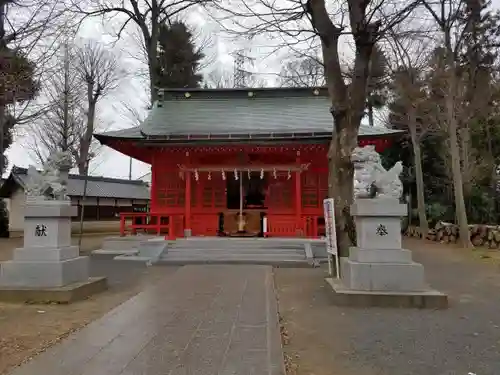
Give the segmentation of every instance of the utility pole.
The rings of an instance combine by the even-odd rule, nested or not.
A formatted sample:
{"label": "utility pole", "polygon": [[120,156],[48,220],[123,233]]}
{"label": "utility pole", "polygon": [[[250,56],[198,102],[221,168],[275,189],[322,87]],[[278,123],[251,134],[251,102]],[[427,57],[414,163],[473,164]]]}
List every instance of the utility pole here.
{"label": "utility pole", "polygon": [[132,180],[132,166],[133,160],[131,156],[129,159],[129,180]]}
{"label": "utility pole", "polygon": [[[3,101],[3,94],[5,93],[0,93],[0,177],[2,177],[5,168],[4,161],[5,161],[4,154],[5,150],[4,149],[5,123],[6,122],[5,105]],[[7,7],[6,0],[0,0],[0,53],[6,49],[5,33],[5,19]]]}
{"label": "utility pole", "polygon": [[80,203],[80,226],[79,233],[78,246],[79,250],[81,248],[83,233],[83,229],[84,213],[86,202],[87,195],[88,175],[89,164],[91,159],[95,156],[93,153],[90,153],[85,161],[85,169],[86,173],[84,175],[84,184],[82,197]]}

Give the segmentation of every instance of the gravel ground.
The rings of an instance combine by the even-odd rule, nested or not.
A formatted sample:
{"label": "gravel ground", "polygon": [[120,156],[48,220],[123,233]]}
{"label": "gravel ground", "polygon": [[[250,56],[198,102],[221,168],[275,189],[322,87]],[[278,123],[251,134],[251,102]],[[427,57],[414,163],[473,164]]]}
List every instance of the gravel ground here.
{"label": "gravel ground", "polygon": [[403,375],[466,375],[470,372],[479,375],[500,375],[500,320],[499,307],[500,273],[499,262],[494,259],[481,259],[477,254],[443,245],[409,238],[405,246],[414,251],[414,259],[425,264],[428,282],[435,288],[448,294],[450,299],[450,309],[440,311],[372,308],[368,309],[344,308],[332,306],[329,296],[330,291],[322,281],[326,274],[326,269],[275,269],[280,312],[285,333],[285,352],[291,367],[290,374],[307,375]]}

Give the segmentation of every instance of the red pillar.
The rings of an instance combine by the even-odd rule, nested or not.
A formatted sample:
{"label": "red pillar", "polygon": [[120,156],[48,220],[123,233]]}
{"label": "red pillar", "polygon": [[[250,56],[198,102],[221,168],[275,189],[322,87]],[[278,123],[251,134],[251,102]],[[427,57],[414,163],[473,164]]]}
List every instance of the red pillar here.
{"label": "red pillar", "polygon": [[150,211],[153,212],[157,211],[157,195],[156,188],[157,190],[156,175],[157,175],[156,170],[156,166],[158,165],[156,162],[156,151],[153,155],[152,159],[151,168],[151,178],[150,205]]}
{"label": "red pillar", "polygon": [[185,192],[185,226],[184,231],[185,229],[185,234],[186,236],[186,231],[190,232],[191,230],[191,177],[191,173],[188,171],[186,171],[185,174],[186,187]]}
{"label": "red pillar", "polygon": [[[295,210],[296,216],[295,220],[296,224],[296,236],[304,236],[304,229],[302,223],[302,204],[301,195],[302,197],[301,188],[301,177],[300,170],[295,171]],[[297,156],[296,161],[297,166],[300,167],[300,161],[299,152],[297,152]]]}

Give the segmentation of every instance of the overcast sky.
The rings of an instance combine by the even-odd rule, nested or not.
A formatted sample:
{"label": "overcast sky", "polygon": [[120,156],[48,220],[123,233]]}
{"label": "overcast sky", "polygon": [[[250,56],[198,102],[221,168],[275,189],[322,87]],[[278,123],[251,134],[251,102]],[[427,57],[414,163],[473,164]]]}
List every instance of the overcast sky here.
{"label": "overcast sky", "polygon": [[[98,116],[103,130],[114,130],[126,128],[133,126],[134,122],[123,107],[122,102],[134,108],[145,116],[146,112],[145,107],[149,97],[147,84],[142,73],[146,72],[146,66],[137,58],[141,56],[139,47],[132,35],[128,35],[118,42],[109,34],[113,34],[113,25],[109,23],[105,25],[98,18],[85,22],[79,34],[82,38],[98,39],[109,44],[111,49],[120,56],[122,67],[126,69],[129,74],[121,83],[118,89],[111,93],[98,104]],[[211,62],[204,70],[205,75],[215,70],[222,74],[231,76],[233,71],[233,59],[230,55],[234,51],[241,48],[248,48],[248,54],[256,58],[256,62],[252,70],[258,73],[258,78],[265,80],[272,86],[281,65],[277,61],[277,57],[266,57],[269,53],[266,49],[265,40],[243,41],[236,41],[223,34],[216,22],[212,20],[200,11],[190,13],[187,22],[195,27],[196,34],[203,40],[209,37],[211,43],[206,53]],[[122,178],[128,178],[130,158],[107,147],[102,147],[97,158],[91,163],[90,170],[91,174]],[[36,163],[30,156],[26,146],[29,133],[21,130],[17,132],[13,145],[8,149],[7,154],[11,165],[26,167]],[[133,159],[132,168],[132,178],[137,178],[149,172],[150,166]],[[132,34],[133,29],[129,28]]]}
{"label": "overcast sky", "polygon": [[[186,20],[189,24],[194,25],[201,39],[210,37],[212,44],[207,53],[214,61],[204,69],[204,74],[215,70],[222,74],[231,76],[233,69],[233,58],[229,55],[237,49],[246,48],[247,54],[255,59],[255,65],[247,68],[257,72],[257,79],[266,81],[269,86],[275,85],[283,61],[292,56],[293,52],[282,50],[278,53],[270,54],[273,49],[273,43],[264,36],[259,36],[250,41],[244,40],[236,41],[223,33],[218,24],[201,11],[190,11]],[[119,55],[122,66],[129,74],[117,90],[102,100],[98,107],[101,126],[107,130],[113,130],[127,128],[133,126],[133,120],[129,118],[121,103],[125,103],[139,111],[145,117],[145,104],[148,100],[148,87],[144,79],[145,65],[136,58],[140,56],[140,50],[132,35],[134,29],[129,27],[129,35],[109,47]],[[91,164],[90,170],[92,175],[98,175],[122,178],[128,178],[129,172],[129,158],[107,147],[103,147],[98,157]],[[100,20],[95,19],[86,21],[79,34],[84,38],[98,39],[106,43],[116,42],[110,35],[117,26],[110,24],[103,25]],[[17,135],[14,143],[7,152],[11,166],[14,165],[26,167],[34,163],[26,149],[26,141],[25,137],[30,136],[21,132]],[[149,172],[150,166],[135,160],[132,164],[132,178],[138,178]],[[500,0],[493,0],[494,6],[498,8],[500,4]]]}

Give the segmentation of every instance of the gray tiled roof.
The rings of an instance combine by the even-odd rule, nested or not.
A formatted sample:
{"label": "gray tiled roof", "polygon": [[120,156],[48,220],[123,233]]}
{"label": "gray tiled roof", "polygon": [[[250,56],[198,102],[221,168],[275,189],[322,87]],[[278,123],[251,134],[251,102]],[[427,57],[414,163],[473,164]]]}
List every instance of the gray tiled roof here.
{"label": "gray tiled roof", "polygon": [[[281,88],[271,89],[237,89],[215,90],[193,89],[171,89],[162,91],[164,98],[156,103],[140,127],[106,133],[102,134],[109,137],[132,138],[211,135],[220,134],[235,134],[304,133],[331,133],[333,126],[333,120],[329,110],[331,103],[325,89],[319,90],[319,95],[313,95],[313,88],[299,88],[289,89]],[[380,127],[361,125],[359,136],[376,136],[398,133],[401,131]]]}
{"label": "gray tiled roof", "polygon": [[141,128],[140,126],[136,126],[136,127],[118,130],[110,131],[103,133],[107,136],[112,137],[127,138],[134,139],[141,138],[144,136],[141,132]]}
{"label": "gray tiled roof", "polygon": [[[150,113],[142,125],[141,130],[145,135],[154,136],[163,136],[167,134],[200,134],[277,133],[287,133],[332,132],[333,120],[329,110],[330,104],[328,97],[311,96],[309,97],[292,97],[256,98],[214,99],[190,99],[184,98],[164,101],[161,107],[155,107]],[[363,127],[361,131],[362,135],[379,135],[394,131],[385,128]]]}
{"label": "gray tiled roof", "polygon": [[[111,198],[133,199],[140,200],[150,200],[150,194],[148,185],[142,181],[132,180],[117,179],[101,177],[89,176],[87,184],[86,194],[88,197]],[[67,195],[75,197],[83,196],[84,186],[84,177],[77,175],[70,175],[68,180]],[[29,179],[24,168],[16,168],[13,172],[14,178],[22,185],[26,185]]]}

